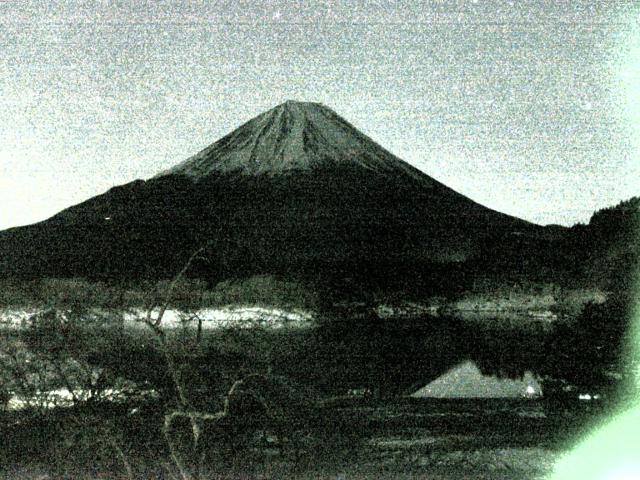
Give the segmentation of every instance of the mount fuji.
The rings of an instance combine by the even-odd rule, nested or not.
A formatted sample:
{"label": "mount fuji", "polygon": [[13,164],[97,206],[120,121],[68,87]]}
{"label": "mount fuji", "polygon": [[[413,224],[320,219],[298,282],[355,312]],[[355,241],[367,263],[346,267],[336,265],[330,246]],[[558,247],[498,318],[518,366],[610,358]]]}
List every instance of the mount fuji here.
{"label": "mount fuji", "polygon": [[150,179],[127,183],[69,208],[40,223],[0,232],[0,276],[9,277],[167,278],[173,276],[200,245],[209,245],[207,260],[194,265],[192,274],[212,280],[266,274],[351,281],[375,285],[390,282],[410,283],[426,272],[463,266],[496,251],[497,246],[542,237],[544,228],[484,207],[439,182],[384,149],[329,108],[320,104],[288,101],[256,117],[198,153]]}

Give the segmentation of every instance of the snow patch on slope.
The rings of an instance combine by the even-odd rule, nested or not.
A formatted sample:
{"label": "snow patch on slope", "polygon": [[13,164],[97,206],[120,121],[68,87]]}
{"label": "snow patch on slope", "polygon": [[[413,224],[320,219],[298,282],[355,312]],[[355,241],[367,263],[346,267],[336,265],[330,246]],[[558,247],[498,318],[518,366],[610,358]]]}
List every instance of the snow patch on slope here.
{"label": "snow patch on slope", "polygon": [[314,103],[287,101],[251,120],[205,149],[172,168],[161,173],[157,176],[173,175],[185,175],[197,180],[215,173],[238,173],[246,175],[268,174],[273,175],[296,171],[307,171],[317,168],[343,165],[358,166],[372,171],[384,173],[399,172],[424,182],[429,181],[429,177],[387,151],[324,105]]}

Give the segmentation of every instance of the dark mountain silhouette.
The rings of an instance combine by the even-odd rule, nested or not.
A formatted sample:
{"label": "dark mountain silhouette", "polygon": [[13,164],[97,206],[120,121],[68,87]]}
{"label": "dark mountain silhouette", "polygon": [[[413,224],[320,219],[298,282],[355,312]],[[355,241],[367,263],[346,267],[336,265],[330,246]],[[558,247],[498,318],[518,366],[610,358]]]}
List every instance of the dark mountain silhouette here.
{"label": "dark mountain silhouette", "polygon": [[207,260],[194,263],[192,274],[213,280],[263,273],[380,286],[446,282],[440,273],[449,272],[449,282],[463,281],[466,265],[526,271],[530,252],[545,252],[558,233],[482,206],[429,177],[385,150],[327,107],[317,104],[288,101],[253,119],[189,159],[147,181],[138,180],[118,187],[65,210],[41,223],[0,232],[0,276],[30,277],[157,278],[173,276],[197,248],[208,243]]}

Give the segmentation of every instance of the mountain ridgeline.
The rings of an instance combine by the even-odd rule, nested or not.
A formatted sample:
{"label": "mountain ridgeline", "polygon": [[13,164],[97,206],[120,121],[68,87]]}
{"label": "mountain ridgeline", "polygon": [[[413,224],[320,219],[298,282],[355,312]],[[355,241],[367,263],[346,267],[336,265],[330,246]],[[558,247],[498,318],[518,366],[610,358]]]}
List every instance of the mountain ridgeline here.
{"label": "mountain ridgeline", "polygon": [[515,275],[538,275],[567,269],[570,261],[557,253],[571,247],[571,229],[543,227],[485,208],[398,159],[324,105],[288,101],[258,116],[190,158],[148,180],[125,184],[63,211],[43,222],[0,232],[0,276],[31,278],[56,277],[83,277],[99,279],[166,278],[173,276],[197,249],[207,244],[205,259],[195,262],[190,274],[214,281],[262,274],[302,278],[332,285],[355,284],[366,288],[399,289],[432,287],[457,288],[476,274]]}

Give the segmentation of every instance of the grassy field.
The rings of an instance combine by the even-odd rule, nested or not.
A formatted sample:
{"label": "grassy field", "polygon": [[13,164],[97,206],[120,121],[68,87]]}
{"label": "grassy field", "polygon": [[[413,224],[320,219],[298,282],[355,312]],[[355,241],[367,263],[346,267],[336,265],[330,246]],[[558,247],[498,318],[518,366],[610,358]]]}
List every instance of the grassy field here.
{"label": "grassy field", "polygon": [[[548,415],[541,400],[473,400],[398,399],[391,401],[376,401],[364,399],[343,399],[327,403],[320,412],[321,422],[305,438],[304,448],[294,455],[279,444],[252,440],[238,453],[231,455],[219,444],[210,450],[203,478],[291,479],[369,479],[373,478],[424,479],[538,479],[549,473],[564,451],[578,438],[588,412],[575,410],[571,415]],[[115,453],[106,448],[89,451],[77,449],[64,455],[53,453],[61,447],[48,443],[57,439],[64,444],[64,434],[54,431],[67,425],[61,413],[56,422],[45,429],[40,426],[41,439],[36,451],[21,453],[15,463],[4,463],[0,475],[2,479],[69,478],[89,479],[104,478],[128,478]],[[166,454],[150,425],[157,425],[151,411],[128,423],[127,432],[118,437],[133,469],[135,478],[169,478],[167,470],[163,469]],[[11,442],[11,430],[17,442],[15,425],[5,427],[2,438]],[[81,466],[88,456],[94,458],[90,469]]]}

